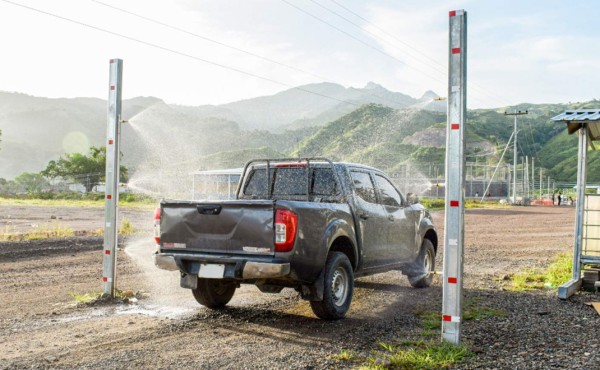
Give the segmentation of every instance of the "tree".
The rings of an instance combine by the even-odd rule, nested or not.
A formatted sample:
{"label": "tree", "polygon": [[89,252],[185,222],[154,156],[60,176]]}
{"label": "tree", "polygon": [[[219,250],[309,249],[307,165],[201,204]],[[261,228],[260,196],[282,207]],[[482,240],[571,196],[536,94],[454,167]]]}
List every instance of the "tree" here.
{"label": "tree", "polygon": [[15,182],[20,188],[25,190],[29,195],[41,192],[42,188],[46,185],[48,185],[48,182],[41,174],[35,173],[24,172],[15,178]]}
{"label": "tree", "polygon": [[[106,162],[106,147],[91,147],[88,156],[80,153],[65,154],[65,158],[61,157],[56,161],[50,161],[45,169],[40,173],[46,177],[52,179],[59,177],[65,179],[69,179],[84,186],[89,193],[97,185],[105,180]],[[128,172],[127,168],[121,165],[120,168],[120,182],[126,182],[128,178]]]}

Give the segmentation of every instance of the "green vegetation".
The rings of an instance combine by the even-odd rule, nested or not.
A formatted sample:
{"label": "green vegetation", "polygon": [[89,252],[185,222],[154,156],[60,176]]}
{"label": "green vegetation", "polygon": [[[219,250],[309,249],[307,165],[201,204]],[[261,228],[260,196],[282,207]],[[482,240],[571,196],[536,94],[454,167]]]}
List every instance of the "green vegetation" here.
{"label": "green vegetation", "polygon": [[[360,368],[365,369],[443,369],[460,363],[472,355],[467,346],[457,346],[444,342],[440,342],[436,339],[440,334],[442,318],[440,314],[429,309],[419,308],[416,313],[420,317],[423,330],[420,334],[424,338],[430,338],[430,340],[404,341],[397,345],[386,343],[378,343],[385,353],[376,353],[377,357],[371,357],[366,365]],[[462,319],[466,321],[473,320],[483,320],[493,317],[505,317],[507,313],[501,310],[485,306],[480,298],[471,298],[464,301]],[[334,358],[342,361],[360,362],[359,357],[347,351],[343,351]]]}
{"label": "green vegetation", "polygon": [[506,287],[509,291],[520,292],[537,289],[551,288],[555,288],[571,279],[572,273],[572,254],[560,253],[554,260],[545,270],[541,269],[527,269],[510,277],[510,285]]}
{"label": "green vegetation", "polygon": [[67,293],[78,303],[83,304],[88,304],[94,302],[99,299],[102,293],[87,293],[81,294],[70,292],[71,293]]}
{"label": "green vegetation", "polygon": [[341,350],[340,354],[332,356],[333,359],[339,362],[354,362],[359,361],[359,359],[357,355],[353,352],[349,350]]}
{"label": "green vegetation", "polygon": [[[465,208],[504,208],[509,206],[507,205],[503,205],[499,204],[496,200],[491,201],[485,200],[481,203],[479,199],[465,199]],[[425,207],[430,210],[440,210],[444,209],[445,205],[445,198],[426,198],[424,197],[419,199],[419,203]]]}
{"label": "green vegetation", "polygon": [[417,369],[443,369],[460,363],[472,355],[472,354],[466,346],[458,346],[445,342],[434,342],[417,341],[413,342],[406,342],[397,347],[392,346],[385,344],[381,344],[382,348],[388,352],[386,364],[371,357],[368,365],[361,367],[363,369],[404,369],[408,370]]}
{"label": "green vegetation", "polygon": [[44,186],[48,185],[48,181],[40,174],[25,172],[15,178],[15,183],[19,186],[26,191],[26,193],[30,195],[33,194],[40,193]]}
{"label": "green vegetation", "polygon": [[256,159],[270,159],[287,157],[286,155],[270,148],[264,147],[254,149],[247,149],[231,151],[225,151],[203,157],[199,159],[199,162],[208,164],[204,169],[242,168],[249,160]]}
{"label": "green vegetation", "polygon": [[[100,207],[104,206],[104,193],[89,193],[69,192],[53,193],[52,191],[24,196],[0,196],[0,205],[46,206],[83,207]],[[158,204],[156,199],[145,195],[124,193],[120,195],[120,206],[129,207],[137,207],[150,208]]]}
{"label": "green vegetation", "polygon": [[136,231],[131,222],[131,221],[124,217],[121,220],[121,224],[119,229],[118,231],[119,235],[130,235],[136,233]]}
{"label": "green vegetation", "polygon": [[[77,153],[66,154],[57,161],[51,160],[45,169],[40,174],[45,177],[51,179],[61,178],[70,180],[83,185],[87,192],[91,192],[95,186],[101,183],[105,176],[106,170],[106,147],[91,147],[88,155]],[[128,172],[126,167],[120,166],[120,182],[127,182]]]}
{"label": "green vegetation", "polygon": [[[77,234],[72,228],[63,225],[57,221],[55,221],[50,225],[40,226],[42,227],[36,226],[24,232],[19,232],[13,227],[6,225],[3,231],[0,232],[0,242],[15,241],[22,241],[41,240],[53,238],[68,238],[73,237]],[[119,235],[130,235],[136,233],[137,231],[133,226],[130,220],[123,217],[118,231]],[[84,235],[99,236],[104,236],[104,229],[96,229],[98,230],[86,231]]]}
{"label": "green vegetation", "polygon": [[21,241],[40,240],[52,238],[66,238],[75,236],[75,232],[72,228],[61,225],[59,222],[55,222],[51,225],[47,225],[42,227],[35,226],[28,231],[23,233],[15,230],[7,225],[2,233],[0,233],[0,241]]}
{"label": "green vegetation", "polygon": [[[96,303],[100,301],[104,301],[103,294],[102,292],[86,293],[79,294],[79,293],[70,292],[68,293],[78,304],[87,305],[91,305]],[[130,290],[125,290],[125,291],[116,289],[115,292],[115,298],[118,302],[129,303],[129,299],[136,296],[134,292]]]}

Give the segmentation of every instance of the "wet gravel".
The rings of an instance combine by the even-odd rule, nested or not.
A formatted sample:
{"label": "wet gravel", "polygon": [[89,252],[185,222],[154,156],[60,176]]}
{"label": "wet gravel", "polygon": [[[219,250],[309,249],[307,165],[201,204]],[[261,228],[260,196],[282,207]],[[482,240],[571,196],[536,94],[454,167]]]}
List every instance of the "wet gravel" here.
{"label": "wet gravel", "polygon": [[[430,289],[413,289],[398,271],[357,279],[352,306],[346,319],[332,322],[317,319],[293,290],[285,289],[280,295],[261,294],[253,287],[242,287],[225,310],[211,311],[196,304],[188,291],[179,288],[177,276],[160,275],[156,270],[140,267],[129,253],[121,253],[118,258],[119,288],[148,291],[149,297],[134,304],[76,305],[68,294],[100,291],[101,260],[101,241],[98,237],[34,242],[0,243],[0,369],[25,368],[97,369],[138,368],[265,369],[335,369],[357,368],[373,359],[385,365],[387,352],[378,344],[382,342],[398,346],[408,340],[440,340],[439,329],[426,330],[423,325],[423,313],[441,313],[442,291],[439,276]],[[600,295],[581,291],[566,301],[559,300],[552,289],[516,293],[505,290],[504,276],[526,268],[547,266],[557,253],[571,250],[572,223],[563,221],[573,217],[572,209],[532,208],[468,211],[466,218],[464,308],[488,311],[487,316],[463,320],[462,341],[475,355],[452,368],[461,369],[600,369],[600,316],[587,302],[600,301]],[[443,231],[443,213],[437,211],[433,216],[442,236]],[[140,245],[142,258],[151,252],[153,246],[142,241]],[[341,360],[339,355],[344,351],[354,354],[355,360]],[[436,268],[442,270],[441,253]],[[164,291],[157,290],[157,276]]]}

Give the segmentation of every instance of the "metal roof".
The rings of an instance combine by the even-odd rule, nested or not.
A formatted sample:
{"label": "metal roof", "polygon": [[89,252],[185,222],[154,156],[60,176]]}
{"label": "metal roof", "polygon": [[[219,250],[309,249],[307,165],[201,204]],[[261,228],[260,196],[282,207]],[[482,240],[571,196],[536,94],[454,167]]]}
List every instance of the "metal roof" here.
{"label": "metal roof", "polygon": [[598,109],[592,109],[570,110],[566,111],[552,118],[552,120],[557,121],[593,121],[600,120],[600,108]]}
{"label": "metal roof", "polygon": [[585,124],[587,125],[589,134],[591,140],[600,140],[600,109],[581,109],[579,110],[568,110],[552,118],[554,121],[566,123],[567,127],[568,133],[572,134],[576,132]]}

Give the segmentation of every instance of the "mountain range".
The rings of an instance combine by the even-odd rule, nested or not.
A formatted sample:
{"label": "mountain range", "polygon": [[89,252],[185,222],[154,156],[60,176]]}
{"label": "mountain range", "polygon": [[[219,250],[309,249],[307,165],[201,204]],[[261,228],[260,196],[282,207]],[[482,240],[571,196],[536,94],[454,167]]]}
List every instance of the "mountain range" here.
{"label": "mountain range", "polygon": [[[445,101],[433,100],[439,96],[429,90],[420,99],[389,90],[370,81],[364,88],[348,88],[332,83],[309,84],[286,90],[276,94],[219,105],[184,106],[169,104],[155,97],[140,97],[123,101],[122,150],[124,164],[129,167],[132,180],[159,176],[174,178],[187,177],[193,170],[238,167],[251,158],[291,156],[326,156],[336,160],[354,161],[373,165],[393,172],[407,165],[424,170],[425,165],[443,166],[445,150]],[[24,172],[38,172],[46,167],[47,162],[69,152],[85,153],[90,146],[103,146],[106,135],[106,101],[94,98],[50,99],[0,91],[0,177],[10,179]],[[467,115],[467,154],[495,164],[512,132],[512,120],[503,115],[506,110],[527,109],[530,113],[519,120],[519,155],[536,156],[536,166],[543,166],[555,179],[573,182],[576,170],[576,139],[567,135],[563,125],[550,121],[551,117],[567,109],[582,108],[599,108],[599,101],[570,104],[521,104],[517,106],[472,110]],[[590,181],[600,181],[600,159],[594,152],[590,157]],[[513,158],[510,148],[504,159]]]}

